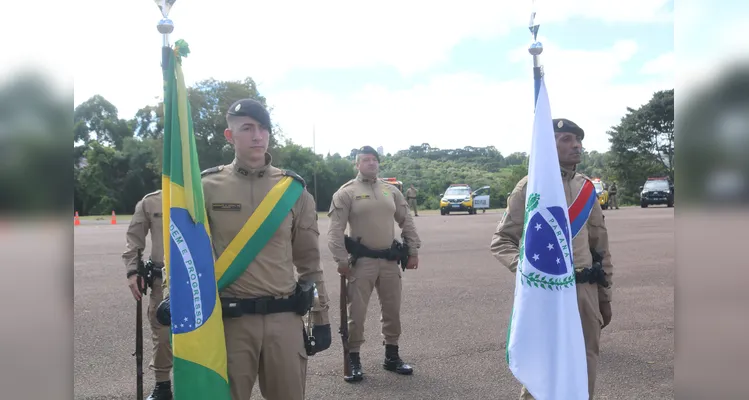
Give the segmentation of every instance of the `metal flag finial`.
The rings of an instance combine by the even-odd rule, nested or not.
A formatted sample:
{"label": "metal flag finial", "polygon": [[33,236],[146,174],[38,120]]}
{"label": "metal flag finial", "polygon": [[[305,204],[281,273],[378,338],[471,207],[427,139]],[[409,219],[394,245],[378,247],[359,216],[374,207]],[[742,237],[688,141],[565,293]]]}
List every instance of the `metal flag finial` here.
{"label": "metal flag finial", "polygon": [[543,51],[543,45],[538,39],[538,33],[540,25],[536,21],[536,7],[535,0],[532,0],[532,8],[529,25],[529,29],[532,35],[533,40],[528,49],[533,58],[533,68],[535,87],[534,105],[536,102],[540,88],[541,82],[543,75],[543,68],[540,63],[540,55]]}
{"label": "metal flag finial", "polygon": [[163,46],[168,48],[169,44],[169,35],[174,31],[174,25],[172,20],[168,18],[169,13],[176,0],[153,0],[159,8],[163,17],[157,25],[157,29],[163,36]]}

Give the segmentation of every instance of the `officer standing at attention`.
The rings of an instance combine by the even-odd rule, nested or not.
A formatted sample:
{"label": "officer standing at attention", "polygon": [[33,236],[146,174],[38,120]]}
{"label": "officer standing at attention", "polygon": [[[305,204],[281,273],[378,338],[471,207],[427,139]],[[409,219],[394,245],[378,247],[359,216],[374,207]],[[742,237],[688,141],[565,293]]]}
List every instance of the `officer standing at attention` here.
{"label": "officer standing at attention", "polygon": [[373,289],[377,289],[382,315],[382,334],[384,338],[385,356],[383,367],[387,370],[406,375],[411,374],[414,370],[400,359],[398,342],[401,332],[401,294],[402,290],[401,271],[397,261],[391,261],[380,256],[364,255],[357,259],[353,267],[349,267],[349,255],[345,243],[345,229],[350,225],[349,235],[352,240],[361,239],[360,245],[370,250],[387,252],[391,247],[395,238],[394,220],[402,230],[402,237],[410,249],[406,268],[415,270],[418,266],[418,250],[421,244],[405,198],[397,188],[378,179],[379,155],[371,146],[363,146],[356,157],[357,177],[344,184],[333,195],[329,215],[330,219],[328,235],[329,248],[338,267],[338,272],[348,278],[348,319],[350,361],[352,369],[352,382],[364,379],[360,357],[360,349],[364,341],[364,325],[368,305]]}
{"label": "officer standing at attention", "polygon": [[411,184],[409,189],[406,192],[406,197],[408,201],[409,207],[414,211],[414,215],[418,217],[417,200],[416,202],[417,195],[417,191],[414,186],[415,185]]}
{"label": "officer standing at attention", "polygon": [[[270,400],[305,400],[307,353],[305,349],[303,316],[295,311],[299,296],[295,269],[301,280],[315,283],[320,302],[312,306],[311,319],[315,326],[313,331],[317,352],[329,348],[331,338],[328,311],[328,298],[320,262],[319,234],[315,201],[306,187],[275,231],[258,230],[257,234],[270,235],[265,244],[238,278],[219,294],[222,302],[231,394],[234,400],[250,399],[256,379],[263,398]],[[273,167],[268,149],[271,124],[269,113],[257,100],[243,99],[231,105],[226,116],[228,127],[223,134],[236,151],[232,164],[210,168],[201,174],[215,257],[220,257],[269,193],[282,178],[288,176],[304,184],[304,180],[293,172]],[[249,247],[254,239],[250,238],[248,243]],[[243,239],[241,249],[247,240]]]}
{"label": "officer standing at attention", "polygon": [[[613,267],[609,250],[608,236],[601,207],[598,202],[594,202],[588,221],[573,240],[573,255],[577,278],[576,288],[586,350],[590,400],[594,392],[601,330],[610,323],[612,316],[611,302],[612,298],[611,290]],[[527,181],[527,176],[519,181],[508,199],[508,207],[494,234],[490,247],[491,252],[495,258],[512,272],[516,272],[519,255],[519,244],[523,231]],[[581,160],[584,131],[574,123],[566,119],[554,119],[553,123],[563,185],[568,205],[572,204],[588,177],[576,172],[576,166]],[[592,250],[602,257],[602,268],[607,284],[599,284],[588,281],[583,282],[582,277],[591,275],[591,271],[600,271],[601,266],[595,265]],[[534,399],[524,386],[521,392],[520,399]]]}
{"label": "officer standing at attention", "polygon": [[609,192],[610,204],[611,208],[619,209],[617,197],[617,192],[618,190],[616,182],[613,182],[610,188],[609,187]]}
{"label": "officer standing at attention", "polygon": [[146,246],[146,237],[150,230],[151,246],[151,253],[150,258],[153,264],[153,285],[151,289],[147,312],[152,334],[153,354],[149,367],[155,374],[156,385],[148,400],[172,400],[170,373],[172,366],[172,353],[170,341],[170,328],[158,323],[156,319],[156,310],[163,297],[163,288],[162,269],[164,262],[162,219],[162,192],[159,190],[146,195],[137,203],[126,234],[126,251],[121,255],[127,270],[128,284],[136,301],[142,298],[137,285],[138,250],[144,250]]}

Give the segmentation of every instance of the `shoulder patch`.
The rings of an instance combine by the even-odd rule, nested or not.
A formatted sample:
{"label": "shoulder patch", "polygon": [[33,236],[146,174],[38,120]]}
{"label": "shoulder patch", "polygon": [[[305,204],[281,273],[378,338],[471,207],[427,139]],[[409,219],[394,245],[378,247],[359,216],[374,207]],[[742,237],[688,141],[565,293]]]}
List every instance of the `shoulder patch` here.
{"label": "shoulder patch", "polygon": [[201,177],[204,176],[222,171],[224,168],[223,164],[219,166],[217,166],[209,168],[201,172]]}
{"label": "shoulder patch", "polygon": [[283,173],[284,176],[289,176],[298,181],[305,187],[307,186],[305,180],[299,175],[293,171],[289,170],[284,170]]}

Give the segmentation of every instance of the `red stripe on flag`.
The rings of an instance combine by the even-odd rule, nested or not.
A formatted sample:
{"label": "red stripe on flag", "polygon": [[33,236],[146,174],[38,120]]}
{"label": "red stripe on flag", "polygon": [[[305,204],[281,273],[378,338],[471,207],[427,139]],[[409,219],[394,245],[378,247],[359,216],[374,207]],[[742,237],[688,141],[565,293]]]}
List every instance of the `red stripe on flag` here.
{"label": "red stripe on flag", "polygon": [[594,186],[591,182],[586,180],[577,197],[568,209],[569,216],[571,220],[576,219],[584,208],[591,195],[591,192],[595,190]]}

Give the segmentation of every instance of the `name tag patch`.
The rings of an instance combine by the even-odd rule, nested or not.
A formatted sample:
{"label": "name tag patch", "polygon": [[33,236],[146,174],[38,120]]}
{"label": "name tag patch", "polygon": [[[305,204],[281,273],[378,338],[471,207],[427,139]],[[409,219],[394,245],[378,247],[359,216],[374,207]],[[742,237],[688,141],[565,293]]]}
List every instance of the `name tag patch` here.
{"label": "name tag patch", "polygon": [[241,204],[239,203],[212,203],[212,209],[215,211],[240,211],[241,209]]}
{"label": "name tag patch", "polygon": [[359,195],[355,196],[355,200],[368,199],[370,199],[370,195],[366,194],[362,194],[364,195]]}

